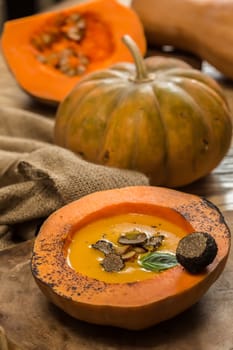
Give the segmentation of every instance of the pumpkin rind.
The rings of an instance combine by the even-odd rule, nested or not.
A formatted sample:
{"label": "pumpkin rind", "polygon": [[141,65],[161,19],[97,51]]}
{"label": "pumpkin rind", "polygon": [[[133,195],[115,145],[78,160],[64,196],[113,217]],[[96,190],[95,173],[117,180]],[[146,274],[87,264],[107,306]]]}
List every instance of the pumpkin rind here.
{"label": "pumpkin rind", "polygon": [[[111,54],[104,59],[95,61],[89,65],[84,75],[93,71],[110,66],[114,63],[121,61],[132,61],[132,57],[122,43],[120,38],[126,33],[130,34],[138,44],[143,55],[146,49],[146,42],[142,25],[135,11],[128,7],[121,4],[115,0],[90,0],[62,10],[58,10],[17,19],[5,22],[1,40],[2,49],[5,60],[16,80],[23,89],[32,96],[42,101],[54,104],[59,103],[70,91],[83,76],[67,76],[37,60],[37,51],[31,42],[34,33],[43,28],[46,24],[57,16],[61,15],[68,16],[74,13],[93,15],[105,26],[109,33],[113,50]],[[92,38],[93,42],[88,44],[94,45],[94,38]]]}
{"label": "pumpkin rind", "polygon": [[[33,276],[44,294],[55,304],[72,316],[85,321],[98,324],[111,325],[129,329],[142,329],[156,324],[172,317],[183,311],[198,301],[219,276],[223,270],[229,253],[230,243],[230,233],[222,215],[213,204],[200,197],[165,188],[145,186],[134,186],[123,188],[93,193],[69,204],[58,210],[47,219],[41,228],[34,245],[31,264]],[[218,253],[213,262],[201,274],[193,275],[184,270],[180,265],[155,275],[155,277],[146,280],[129,283],[108,283],[82,275],[71,268],[66,261],[66,250],[67,242],[78,228],[106,215],[111,215],[115,213],[132,211],[154,214],[159,212],[168,216],[170,220],[177,220],[177,215],[181,215],[196,232],[207,232],[213,236],[218,247]]]}
{"label": "pumpkin rind", "polygon": [[55,127],[55,143],[66,148],[70,149],[89,161],[115,167],[133,169],[145,173],[150,179],[152,185],[175,187],[186,185],[206,175],[216,167],[226,153],[230,145],[232,134],[232,127],[230,111],[221,89],[213,79],[177,59],[157,57],[151,57],[144,60],[148,74],[148,79],[135,79],[136,70],[134,64],[128,63],[116,64],[108,69],[102,70],[89,75],[81,81],[59,106],[57,113]]}

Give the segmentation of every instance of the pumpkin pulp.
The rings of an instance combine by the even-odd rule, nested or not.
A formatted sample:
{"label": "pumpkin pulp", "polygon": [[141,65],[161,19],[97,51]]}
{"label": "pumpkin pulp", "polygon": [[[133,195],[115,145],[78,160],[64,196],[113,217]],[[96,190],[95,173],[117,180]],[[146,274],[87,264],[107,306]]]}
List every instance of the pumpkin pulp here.
{"label": "pumpkin pulp", "polygon": [[130,260],[125,262],[125,266],[121,271],[115,272],[106,272],[101,264],[105,254],[91,246],[101,239],[111,242],[115,246],[119,246],[118,240],[120,235],[132,231],[143,232],[149,237],[159,234],[164,235],[164,240],[159,250],[168,252],[175,253],[177,245],[179,240],[193,230],[187,224],[185,219],[179,220],[179,225],[162,216],[150,215],[138,213],[127,213],[123,214],[105,217],[90,223],[79,229],[70,239],[71,241],[67,250],[67,263],[77,272],[102,281],[110,283],[122,283],[133,282],[153,278],[155,272],[150,271],[143,269],[139,262],[142,253],[138,255],[137,259]]}
{"label": "pumpkin pulp", "polygon": [[5,21],[1,41],[4,57],[13,75],[22,88],[31,95],[45,102],[58,104],[87,73],[106,68],[117,62],[132,62],[132,57],[128,50],[122,42],[121,37],[127,33],[136,41],[142,53],[146,52],[146,43],[143,28],[141,22],[136,14],[130,7],[122,5],[116,0],[89,0],[64,9],[38,14],[14,20]]}
{"label": "pumpkin pulp", "polygon": [[96,62],[107,59],[114,52],[114,45],[110,28],[97,14],[91,12],[82,13],[75,11],[66,13],[65,11],[59,13],[46,21],[41,29],[41,26],[33,33],[30,40],[36,59],[40,62],[48,67],[68,76],[73,76],[82,75]]}

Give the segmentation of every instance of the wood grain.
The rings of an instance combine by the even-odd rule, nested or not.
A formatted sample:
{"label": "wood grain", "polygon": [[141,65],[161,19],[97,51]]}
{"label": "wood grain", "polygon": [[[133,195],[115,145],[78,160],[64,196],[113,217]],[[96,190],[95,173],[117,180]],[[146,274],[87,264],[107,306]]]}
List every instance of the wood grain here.
{"label": "wood grain", "polygon": [[[75,320],[56,308],[46,300],[37,287],[31,275],[30,266],[31,251],[33,242],[29,241],[19,246],[0,252],[0,325],[4,327],[7,336],[23,350],[134,350],[228,350],[233,350],[233,334],[232,330],[233,318],[233,254],[231,250],[227,265],[222,275],[201,300],[200,302],[182,314],[157,326],[141,332],[133,332],[107,327],[94,326]],[[186,192],[193,193],[203,196],[212,201],[223,213],[229,227],[233,233],[233,144],[221,163],[211,174],[191,185],[180,189]],[[55,110],[34,101],[20,89],[8,70],[2,57],[0,54],[0,105],[3,106],[33,111],[47,117],[53,118]],[[206,72],[217,79],[225,92],[230,107],[233,113],[233,83],[224,79],[207,65],[204,65]]]}

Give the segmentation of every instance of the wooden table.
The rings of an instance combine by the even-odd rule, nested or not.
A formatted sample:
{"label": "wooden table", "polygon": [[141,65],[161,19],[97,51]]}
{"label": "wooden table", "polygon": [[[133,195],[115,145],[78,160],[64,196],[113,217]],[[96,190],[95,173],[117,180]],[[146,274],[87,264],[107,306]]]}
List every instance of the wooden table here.
{"label": "wooden table", "polygon": [[[29,266],[29,261],[31,254],[32,242],[27,242],[19,247],[1,252],[0,258],[7,268],[0,268],[0,275],[12,285],[12,290],[4,290],[4,282],[1,286],[2,296],[5,302],[9,301],[9,306],[3,310],[0,305],[0,323],[5,329],[9,338],[18,345],[21,350],[117,350],[190,350],[233,350],[233,253],[231,252],[226,268],[221,276],[200,301],[200,302],[182,314],[157,326],[141,332],[131,332],[123,330],[86,324],[73,319],[62,312],[47,302],[33,281]],[[231,148],[221,164],[207,177],[181,190],[204,196],[218,206],[222,212],[232,232],[233,232],[233,143]],[[23,92],[19,88],[0,57],[0,106],[8,106],[37,112],[49,117],[53,117],[54,111],[33,101]],[[229,103],[233,112],[233,83],[220,81],[225,92]],[[18,273],[21,278],[16,279]],[[14,305],[13,309],[10,305]]]}

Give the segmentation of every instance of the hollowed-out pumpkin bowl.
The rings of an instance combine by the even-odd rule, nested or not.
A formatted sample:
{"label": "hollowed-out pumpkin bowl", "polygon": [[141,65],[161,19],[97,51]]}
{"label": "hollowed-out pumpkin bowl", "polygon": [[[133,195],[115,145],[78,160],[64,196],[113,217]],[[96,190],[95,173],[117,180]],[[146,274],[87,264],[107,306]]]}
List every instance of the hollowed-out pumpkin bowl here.
{"label": "hollowed-out pumpkin bowl", "polygon": [[[222,214],[217,207],[204,198],[174,190],[160,187],[144,186],[134,186],[92,193],[57,210],[44,222],[35,241],[31,263],[32,273],[39,287],[48,299],[71,316],[90,323],[115,326],[128,329],[137,330],[149,327],[171,318],[187,309],[198,301],[222,273],[228,257],[230,246],[230,232]],[[70,245],[75,235],[79,233],[84,228],[104,218],[110,218],[121,215],[127,215],[131,213],[141,216],[159,217],[163,220],[167,220],[186,232],[186,236],[192,232],[207,232],[214,238],[218,248],[216,257],[204,270],[196,274],[192,274],[179,264],[160,272],[150,272],[143,278],[122,282],[120,278],[120,272],[104,272],[110,279],[91,275],[89,270],[80,272],[72,267],[67,258]],[[77,248],[77,255],[82,253]],[[112,280],[112,276],[117,279]]]}

